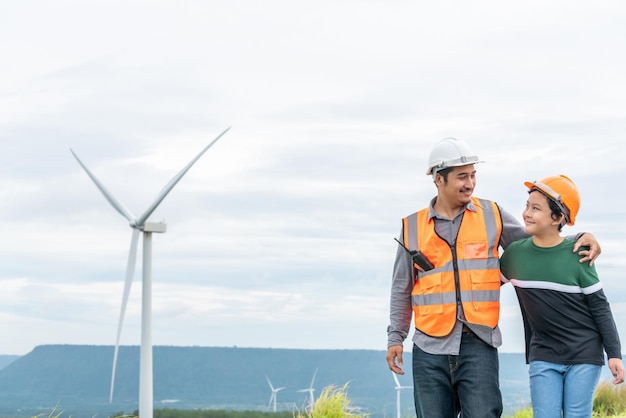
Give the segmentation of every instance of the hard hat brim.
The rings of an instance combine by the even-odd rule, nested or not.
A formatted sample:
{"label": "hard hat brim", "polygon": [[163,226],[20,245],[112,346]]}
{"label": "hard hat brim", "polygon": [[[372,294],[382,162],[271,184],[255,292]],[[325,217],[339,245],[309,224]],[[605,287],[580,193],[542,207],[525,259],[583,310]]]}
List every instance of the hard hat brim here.
{"label": "hard hat brim", "polygon": [[432,175],[434,169],[435,172],[440,171],[447,168],[464,166],[467,165],[472,165],[480,163],[486,163],[482,160],[480,160],[475,155],[471,157],[467,157],[464,161],[458,160],[460,161],[449,161],[430,167],[426,173],[426,175]]}
{"label": "hard hat brim", "polygon": [[539,181],[531,182],[527,181],[523,183],[529,190],[529,192],[536,190],[543,194],[557,205],[565,217],[565,223],[571,226],[575,224],[570,218],[570,212],[566,205],[563,202],[560,195],[551,188],[545,184]]}

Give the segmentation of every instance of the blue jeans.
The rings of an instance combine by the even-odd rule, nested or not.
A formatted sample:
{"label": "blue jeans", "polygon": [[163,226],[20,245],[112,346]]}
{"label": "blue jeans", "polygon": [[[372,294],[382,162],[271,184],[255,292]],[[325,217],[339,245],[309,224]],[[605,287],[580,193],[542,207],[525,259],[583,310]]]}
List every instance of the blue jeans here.
{"label": "blue jeans", "polygon": [[541,361],[531,361],[529,368],[531,397],[533,408],[533,418],[552,418],[556,417],[575,418],[588,418],[592,416],[593,397],[601,372],[602,366],[589,364],[562,365]]}
{"label": "blue jeans", "polygon": [[426,353],[414,345],[413,350],[413,366],[414,396],[417,418],[456,418],[460,412],[462,418],[483,418],[500,417],[503,411],[501,393],[499,387],[499,363],[497,349],[490,346],[472,333],[463,332],[461,347],[459,355],[435,355]]}

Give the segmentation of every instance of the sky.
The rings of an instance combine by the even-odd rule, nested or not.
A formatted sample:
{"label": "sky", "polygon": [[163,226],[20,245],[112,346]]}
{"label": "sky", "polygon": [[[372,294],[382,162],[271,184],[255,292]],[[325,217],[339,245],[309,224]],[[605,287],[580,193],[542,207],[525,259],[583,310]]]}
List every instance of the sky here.
{"label": "sky", "polygon": [[[168,181],[224,129],[231,128],[191,169],[148,220],[167,223],[167,233],[152,236],[153,344],[160,345],[385,350],[392,267],[402,218],[426,206],[437,191],[426,171],[429,151],[438,140],[450,136],[465,139],[485,163],[478,165],[476,196],[491,199],[520,219],[527,195],[523,183],[563,172],[576,182],[583,198],[577,224],[563,233],[593,232],[603,249],[596,265],[623,341],[626,337],[626,279],[624,203],[626,108],[625,4],[621,1],[431,2],[410,0],[223,1],[43,1],[0,2],[0,354],[25,354],[41,344],[114,345],[131,231],[127,221],[111,207],[71,155],[71,148],[118,200],[137,215],[145,211]],[[523,352],[523,329],[514,290],[507,284],[502,291],[502,352]],[[121,338],[122,345],[139,345],[141,325],[141,259],[140,255]]]}

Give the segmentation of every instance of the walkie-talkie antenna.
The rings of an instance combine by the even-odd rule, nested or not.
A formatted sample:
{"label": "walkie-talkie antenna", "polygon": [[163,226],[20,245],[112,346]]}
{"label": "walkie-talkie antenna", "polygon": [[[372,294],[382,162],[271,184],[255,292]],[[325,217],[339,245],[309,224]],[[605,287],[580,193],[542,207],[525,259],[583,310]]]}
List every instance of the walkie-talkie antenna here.
{"label": "walkie-talkie antenna", "polygon": [[400,244],[405,251],[411,256],[414,263],[423,271],[427,271],[432,270],[434,266],[426,257],[426,256],[419,251],[415,250],[410,250],[406,248],[404,244],[394,237],[394,240]]}

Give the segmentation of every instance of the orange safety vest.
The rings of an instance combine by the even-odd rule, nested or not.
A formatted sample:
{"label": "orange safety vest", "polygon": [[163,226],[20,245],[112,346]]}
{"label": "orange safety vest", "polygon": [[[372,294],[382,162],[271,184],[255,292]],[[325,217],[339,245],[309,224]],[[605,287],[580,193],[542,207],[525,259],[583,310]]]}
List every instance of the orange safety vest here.
{"label": "orange safety vest", "polygon": [[427,335],[439,337],[448,335],[454,327],[457,317],[457,300],[462,304],[466,320],[470,323],[484,325],[495,328],[498,322],[500,309],[499,301],[500,283],[499,256],[498,250],[502,227],[500,212],[495,202],[471,197],[477,211],[465,210],[461,224],[454,245],[450,245],[435,232],[434,221],[429,219],[429,208],[424,209],[403,219],[403,233],[404,245],[410,250],[420,250],[434,264],[434,269],[425,272],[415,267],[415,278],[412,293],[412,301],[415,327]]}

